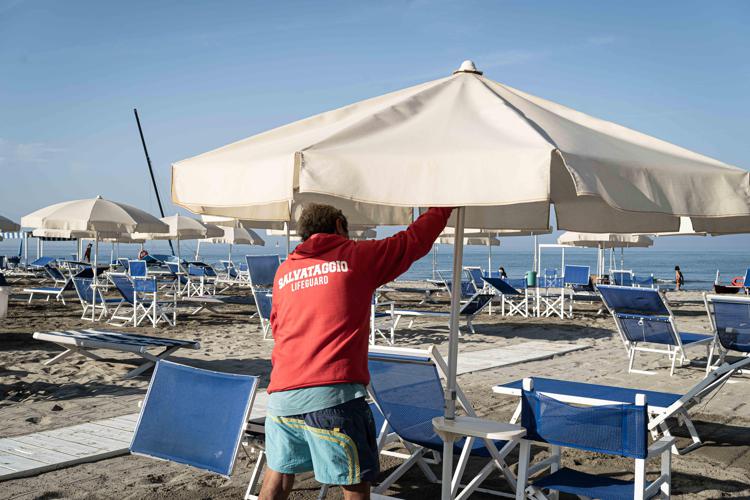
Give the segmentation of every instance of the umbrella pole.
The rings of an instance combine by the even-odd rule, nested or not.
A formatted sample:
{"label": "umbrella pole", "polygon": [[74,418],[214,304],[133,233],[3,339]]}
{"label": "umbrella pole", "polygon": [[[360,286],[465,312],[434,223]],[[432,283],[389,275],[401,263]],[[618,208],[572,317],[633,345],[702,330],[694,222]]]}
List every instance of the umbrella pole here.
{"label": "umbrella pole", "polygon": [[288,259],[290,252],[290,225],[287,221],[285,224],[286,238],[286,256]]}
{"label": "umbrella pole", "polygon": [[96,303],[97,283],[97,279],[98,247],[98,233],[96,230],[94,233],[95,244],[94,253],[93,280],[92,283],[92,323],[95,319],[95,307]]}
{"label": "umbrella pole", "polygon": [[[459,314],[461,295],[460,281],[462,270],[465,207],[457,207],[453,262],[453,289],[451,295],[451,308],[449,342],[447,384],[445,396],[445,420],[454,420],[456,408],[456,391],[457,361],[459,334]],[[444,441],[442,477],[442,500],[451,499],[451,490],[453,463],[453,441]]]}
{"label": "umbrella pole", "polygon": [[229,243],[228,258],[229,264],[231,267],[232,263],[232,243]]}
{"label": "umbrella pole", "polygon": [[437,246],[437,243],[433,243],[432,260],[432,279],[435,280],[436,278],[437,252],[438,250]]}
{"label": "umbrella pole", "polygon": [[195,256],[195,260],[198,261],[199,261],[200,249],[201,244],[201,240],[198,240],[196,248]]}

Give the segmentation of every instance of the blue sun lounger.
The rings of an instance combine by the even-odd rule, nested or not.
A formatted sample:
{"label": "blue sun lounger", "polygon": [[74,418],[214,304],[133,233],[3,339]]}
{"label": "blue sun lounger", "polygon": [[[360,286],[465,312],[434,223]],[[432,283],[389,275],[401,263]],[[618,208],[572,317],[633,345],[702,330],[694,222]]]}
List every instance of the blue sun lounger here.
{"label": "blue sun lounger", "polygon": [[64,292],[75,290],[72,277],[66,275],[59,269],[46,264],[43,269],[54,283],[52,286],[42,286],[24,289],[23,291],[30,294],[28,303],[31,303],[35,295],[45,295],[48,302],[51,296],[60,301],[65,305],[65,301]]}
{"label": "blue sun lounger", "polygon": [[[118,306],[122,301],[122,299],[112,298],[104,298],[99,287],[92,287],[93,279],[93,273],[89,270],[80,273],[72,278],[73,283],[80,302],[83,309],[81,319],[93,321],[100,321],[109,314],[109,306],[114,307]],[[97,318],[96,315],[98,309],[100,312]]]}
{"label": "blue sun lounger", "polygon": [[[124,333],[101,330],[87,329],[89,330],[77,330],[42,332],[35,332],[32,337],[38,340],[53,342],[64,348],[64,352],[45,362],[46,366],[62,361],[73,354],[77,353],[95,360],[101,360],[101,358],[89,351],[93,349],[102,349],[133,353],[145,359],[145,363],[127,373],[124,378],[128,379],[139,375],[150,368],[158,361],[167,357],[182,348],[193,349],[199,349],[201,344],[197,341],[192,341],[148,336],[129,333]],[[161,349],[161,353],[155,354],[149,353],[148,349]]]}
{"label": "blue sun lounger", "polygon": [[[530,314],[529,307],[529,302],[531,298],[528,293],[525,279],[507,279],[484,277],[484,281],[490,285],[495,291],[501,295],[501,314],[504,316],[512,316],[517,314],[528,318]],[[507,313],[505,307],[508,306]]]}
{"label": "blue sun lounger", "polygon": [[[670,450],[675,438],[663,437],[648,447],[647,410],[647,396],[640,392],[630,401],[613,405],[600,405],[584,407],[573,406],[541,393],[534,379],[525,379],[523,383],[521,421],[528,434],[521,442],[518,478],[518,486],[529,484],[525,491],[528,496],[536,499],[557,498],[558,492],[589,498],[610,499],[646,499],[661,494],[669,498],[671,486],[671,457]],[[561,465],[561,448],[578,449],[605,455],[625,457],[634,460],[634,479],[630,481],[611,476],[595,475]],[[550,448],[550,456],[530,467],[531,443],[543,444]],[[651,482],[646,480],[646,462],[651,459],[660,459],[661,463],[659,476]],[[549,473],[539,476],[529,483],[528,476],[549,468]]]}
{"label": "blue sun lounger", "polygon": [[[476,333],[473,324],[473,320],[484,308],[488,306],[495,294],[489,292],[478,291],[466,301],[462,301],[462,304],[459,313],[460,318],[464,319],[471,333]],[[422,317],[431,317],[450,318],[450,313],[441,311],[419,310],[393,309],[391,313],[395,316],[394,331],[397,327],[402,317],[410,318],[409,328],[411,328],[415,319]]]}
{"label": "blue sun lounger", "polygon": [[132,454],[176,462],[229,477],[232,472],[258,385],[258,378],[254,376],[224,373],[200,369],[165,361],[158,361],[144,400],[130,447]]}
{"label": "blue sun lounger", "polygon": [[[665,354],[669,356],[671,362],[670,377],[673,373],[678,356],[682,366],[688,358],[684,352],[687,347],[705,346],[708,352],[713,335],[681,332],[677,329],[673,314],[658,290],[625,286],[599,285],[597,289],[601,295],[603,302],[614,318],[618,331],[625,346],[629,359],[628,372],[649,374],[653,372],[633,369],[636,352],[647,352]],[[649,345],[662,347],[648,347]]]}
{"label": "blue sun lounger", "polygon": [[[381,493],[385,491],[413,466],[418,465],[431,482],[437,482],[437,478],[428,466],[426,456],[430,454],[437,455],[443,452],[443,441],[433,427],[433,418],[443,417],[445,405],[443,379],[447,369],[445,361],[434,346],[427,350],[409,349],[387,347],[371,347],[368,364],[371,377],[371,382],[368,389],[373,400],[383,414],[388,425],[410,454],[405,462],[373,489],[373,493]],[[499,471],[515,492],[516,479],[505,463],[506,456],[518,445],[518,440],[500,441],[466,438],[455,442],[454,451],[459,458],[452,483],[453,498],[466,498],[475,491],[487,491],[478,487],[494,471]],[[459,494],[460,481],[470,457],[475,457],[487,463]],[[457,402],[468,416],[477,417],[465,393],[458,387]]]}
{"label": "blue sun lounger", "polygon": [[[586,406],[630,403],[637,393],[645,394],[647,398],[649,420],[648,425],[649,430],[656,438],[660,435],[671,437],[670,429],[667,425],[667,419],[675,418],[687,428],[693,443],[683,448],[672,447],[675,454],[683,454],[689,452],[702,444],[700,437],[689,415],[690,410],[713,397],[731,377],[746,368],[750,368],[750,358],[743,358],[732,364],[724,363],[683,394],[661,392],[563,380],[534,377],[535,387],[537,391],[564,402]],[[523,380],[519,380],[495,386],[491,389],[497,394],[520,397]],[[521,412],[520,402],[511,420],[512,424],[517,421]]]}
{"label": "blue sun lounger", "polygon": [[[707,366],[707,373],[711,370],[724,363],[726,355],[732,351],[741,353],[746,356],[750,353],[750,297],[710,294],[712,295],[704,295],[704,301],[714,334],[714,338],[711,344]],[[713,358],[717,353],[719,357],[717,363],[713,364]]]}

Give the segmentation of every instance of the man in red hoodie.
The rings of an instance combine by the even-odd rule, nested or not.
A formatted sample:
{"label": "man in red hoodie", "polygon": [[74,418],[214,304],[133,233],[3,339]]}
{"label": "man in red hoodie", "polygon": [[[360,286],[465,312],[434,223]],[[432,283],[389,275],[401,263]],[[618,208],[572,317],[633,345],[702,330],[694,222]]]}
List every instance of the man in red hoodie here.
{"label": "man in red hoodie", "polygon": [[431,208],[405,230],[385,239],[355,242],[348,238],[347,220],[341,211],[331,206],[312,204],[304,209],[297,226],[302,242],[279,268],[275,277],[271,323],[275,344],[272,356],[272,368],[266,424],[266,446],[268,467],[260,497],[265,500],[286,499],[294,485],[294,474],[314,470],[316,479],[321,483],[342,485],[345,499],[369,499],[370,485],[379,473],[379,461],[373,417],[365,400],[368,381],[368,347],[370,310],[373,295],[378,287],[393,280],[408,269],[412,263],[427,254],[447,223],[452,208]]}

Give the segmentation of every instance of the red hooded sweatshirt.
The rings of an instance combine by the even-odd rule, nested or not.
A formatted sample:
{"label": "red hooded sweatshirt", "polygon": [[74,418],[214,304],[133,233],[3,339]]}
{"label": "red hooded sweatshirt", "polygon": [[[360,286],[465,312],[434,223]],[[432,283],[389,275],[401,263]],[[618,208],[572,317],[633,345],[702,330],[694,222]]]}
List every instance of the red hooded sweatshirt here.
{"label": "red hooded sweatshirt", "polygon": [[404,231],[386,239],[356,242],[334,234],[315,234],[299,245],[277,271],[273,291],[273,302],[270,320],[275,344],[272,355],[272,370],[268,393],[302,388],[345,383],[369,384],[368,353],[370,310],[373,294],[378,287],[393,280],[408,269],[412,263],[427,254],[438,236],[444,228],[452,208],[430,208]]}

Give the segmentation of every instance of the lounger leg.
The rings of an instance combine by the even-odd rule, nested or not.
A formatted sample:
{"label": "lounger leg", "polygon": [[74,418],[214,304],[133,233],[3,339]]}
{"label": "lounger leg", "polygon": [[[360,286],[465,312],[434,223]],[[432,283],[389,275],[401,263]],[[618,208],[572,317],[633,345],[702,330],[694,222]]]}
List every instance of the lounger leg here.
{"label": "lounger leg", "polygon": [[256,500],[257,496],[252,493],[255,491],[256,487],[260,482],[261,477],[263,472],[266,461],[266,455],[264,450],[260,450],[259,455],[253,470],[244,498],[244,500]]}
{"label": "lounger leg", "polygon": [[137,353],[142,357],[146,359],[147,361],[136,368],[127,373],[124,378],[127,379],[134,378],[155,365],[155,363],[162,359],[166,359],[171,354],[178,350],[181,346],[176,346],[165,349],[161,354],[155,356],[147,352]]}
{"label": "lounger leg", "polygon": [[522,404],[523,403],[519,402],[511,418],[509,423],[514,424],[520,419],[522,408]]}
{"label": "lounger leg", "polygon": [[531,444],[530,441],[525,440],[521,440],[520,445],[516,491],[516,500],[524,500],[526,497],[526,487],[528,480],[528,470],[530,458],[530,448]]}
{"label": "lounger leg", "polygon": [[372,490],[373,493],[380,494],[388,490],[393,483],[394,483],[420,459],[425,452],[424,448],[420,448],[405,461],[390,475],[380,484]]}
{"label": "lounger leg", "polygon": [[699,447],[703,444],[693,423],[686,412],[682,411],[678,416],[689,432],[693,443],[683,449],[677,450],[679,454],[684,454],[695,449]]}

